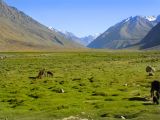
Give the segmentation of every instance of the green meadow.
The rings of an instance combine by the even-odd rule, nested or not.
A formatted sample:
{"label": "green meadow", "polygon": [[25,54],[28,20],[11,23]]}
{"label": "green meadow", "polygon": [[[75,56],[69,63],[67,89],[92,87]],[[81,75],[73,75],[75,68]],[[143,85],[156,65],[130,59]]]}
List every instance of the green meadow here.
{"label": "green meadow", "polygon": [[[64,52],[46,53],[48,52],[40,53],[0,53],[0,56],[6,56],[7,58],[0,60],[0,120],[115,120],[122,119],[145,120],[159,120],[160,116],[160,105],[153,105],[150,96],[150,85],[153,80],[159,80],[160,76],[160,52],[152,51],[143,51],[129,52],[125,51],[99,52],[95,51],[93,52]],[[36,77],[39,71],[44,68],[53,72],[54,76],[52,77],[44,77],[41,79],[31,79],[31,77]],[[153,65],[156,69],[154,76],[149,76],[145,71],[146,65]],[[63,88],[64,93],[58,92]]]}

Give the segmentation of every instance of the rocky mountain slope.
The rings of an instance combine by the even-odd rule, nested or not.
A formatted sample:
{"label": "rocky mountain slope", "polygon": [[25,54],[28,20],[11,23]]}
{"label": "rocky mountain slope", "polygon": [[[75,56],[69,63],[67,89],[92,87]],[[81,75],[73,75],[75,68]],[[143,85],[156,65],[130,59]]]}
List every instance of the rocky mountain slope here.
{"label": "rocky mountain slope", "polygon": [[156,25],[144,38],[141,42],[136,45],[139,45],[140,47],[140,49],[160,49],[160,23]]}
{"label": "rocky mountain slope", "polygon": [[93,48],[103,48],[116,49],[120,49],[125,48],[132,45],[140,42],[148,33],[157,23],[158,17],[157,18],[153,16],[144,17],[140,16],[136,16],[134,17],[130,17],[111,27],[106,31],[98,37],[92,42],[88,45],[88,47]]}
{"label": "rocky mountain slope", "polygon": [[82,48],[82,46],[75,42],[71,41],[67,39],[63,36],[49,29],[45,26],[33,19],[29,16],[13,7],[8,6],[3,0],[0,0],[0,46],[0,51],[20,51],[25,50],[23,51],[41,50],[48,50],[67,49]]}

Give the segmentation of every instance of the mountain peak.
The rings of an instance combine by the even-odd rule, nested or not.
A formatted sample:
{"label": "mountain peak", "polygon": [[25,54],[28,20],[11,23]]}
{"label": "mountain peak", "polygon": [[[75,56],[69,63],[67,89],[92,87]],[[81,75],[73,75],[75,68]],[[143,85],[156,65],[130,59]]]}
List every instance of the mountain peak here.
{"label": "mountain peak", "polygon": [[105,48],[116,49],[120,49],[125,48],[136,43],[137,43],[144,38],[147,34],[157,23],[157,18],[153,16],[136,16],[132,16],[125,19],[118,23],[108,29],[102,34],[98,37],[92,42],[88,45],[88,47],[95,48]]}
{"label": "mountain peak", "polygon": [[150,21],[155,21],[157,18],[158,17],[152,16],[145,16],[144,18]]}
{"label": "mountain peak", "polygon": [[153,22],[157,20],[157,17],[153,16],[142,16],[139,15],[135,16],[131,16],[126,19],[123,20],[124,24],[125,23],[129,21],[136,21],[142,19],[144,19],[148,21]]}
{"label": "mountain peak", "polygon": [[144,19],[144,17],[140,16],[131,16],[126,19],[122,20],[122,23],[126,23],[130,21],[136,21],[142,19]]}

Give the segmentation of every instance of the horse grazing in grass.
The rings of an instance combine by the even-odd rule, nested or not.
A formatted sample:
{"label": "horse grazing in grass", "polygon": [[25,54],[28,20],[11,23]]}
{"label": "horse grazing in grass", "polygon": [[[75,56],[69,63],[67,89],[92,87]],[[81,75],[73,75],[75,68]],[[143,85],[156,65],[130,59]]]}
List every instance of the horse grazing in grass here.
{"label": "horse grazing in grass", "polygon": [[28,77],[31,79],[42,79],[42,77],[53,77],[53,73],[51,71],[47,71],[44,69],[40,70],[39,71],[39,72],[37,76],[35,77]]}
{"label": "horse grazing in grass", "polygon": [[45,74],[45,69],[41,69],[43,70],[40,70],[37,77],[35,78],[41,79],[42,79],[42,78]]}
{"label": "horse grazing in grass", "polygon": [[154,74],[153,73],[155,72],[155,68],[151,66],[147,66],[146,68],[146,72],[150,75],[148,76],[153,76]]}
{"label": "horse grazing in grass", "polygon": [[153,103],[159,104],[160,90],[160,82],[156,80],[154,80],[151,84],[151,91],[150,89],[152,100],[153,98]]}
{"label": "horse grazing in grass", "polygon": [[53,73],[50,71],[46,71],[47,78],[48,77],[53,77]]}

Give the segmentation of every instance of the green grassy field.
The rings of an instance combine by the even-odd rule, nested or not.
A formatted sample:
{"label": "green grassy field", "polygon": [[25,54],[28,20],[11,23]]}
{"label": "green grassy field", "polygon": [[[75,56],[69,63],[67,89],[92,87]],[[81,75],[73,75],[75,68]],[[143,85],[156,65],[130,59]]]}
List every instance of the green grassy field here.
{"label": "green grassy field", "polygon": [[[160,52],[120,52],[77,52],[43,53],[0,53],[1,56],[5,55],[7,58],[0,61],[0,120],[71,120],[67,117],[74,116],[76,120],[80,119],[97,120],[113,120],[122,119],[121,115],[127,119],[142,120],[159,120],[160,114],[160,105],[153,105],[150,99],[150,84],[154,79],[159,79],[160,71]],[[44,68],[55,73],[53,77],[45,77],[41,79],[32,79],[28,78],[37,76],[39,70]],[[153,65],[157,70],[154,76],[149,77],[145,71],[146,65]],[[65,93],[59,93],[60,89],[64,89]]]}

